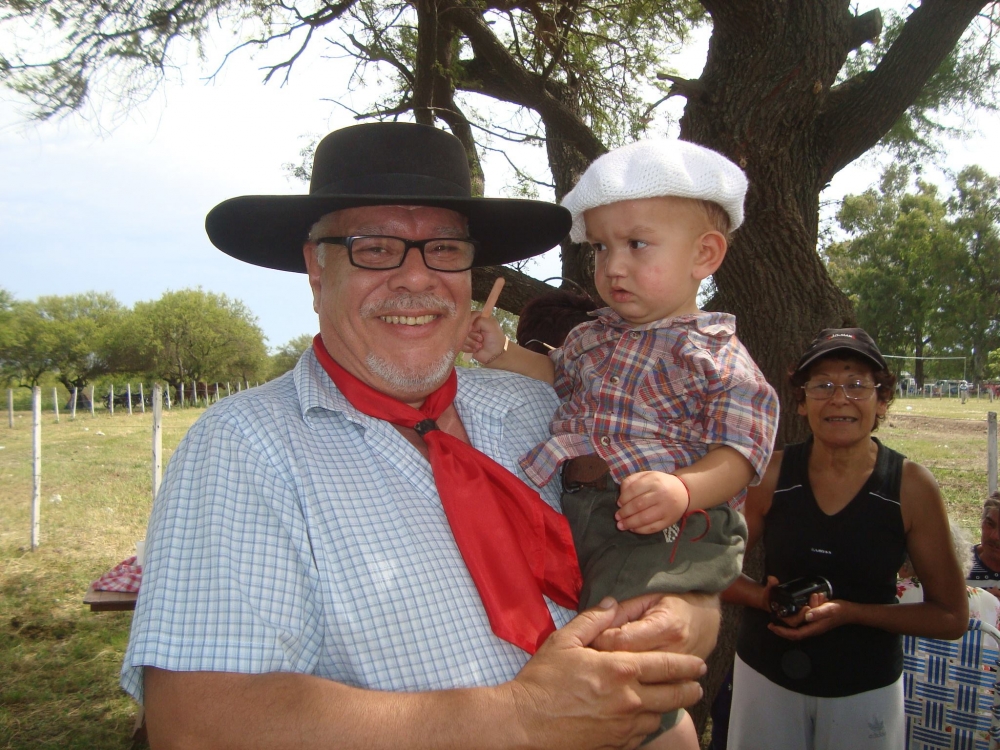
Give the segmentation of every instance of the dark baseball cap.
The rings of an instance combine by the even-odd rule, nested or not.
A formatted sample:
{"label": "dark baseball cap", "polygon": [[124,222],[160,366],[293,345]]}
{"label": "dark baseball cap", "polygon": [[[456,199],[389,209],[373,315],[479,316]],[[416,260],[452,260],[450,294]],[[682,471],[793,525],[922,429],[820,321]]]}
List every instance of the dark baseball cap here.
{"label": "dark baseball cap", "polygon": [[796,373],[800,372],[822,357],[837,352],[848,352],[860,356],[878,370],[888,370],[887,364],[880,351],[871,336],[860,328],[831,328],[822,330],[818,336],[813,340],[800,359],[795,369]]}

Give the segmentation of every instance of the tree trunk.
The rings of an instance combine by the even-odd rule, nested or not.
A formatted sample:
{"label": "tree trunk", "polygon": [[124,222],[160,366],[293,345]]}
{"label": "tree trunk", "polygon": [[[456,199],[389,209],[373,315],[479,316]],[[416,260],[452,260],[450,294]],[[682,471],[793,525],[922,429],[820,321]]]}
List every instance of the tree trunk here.
{"label": "tree trunk", "polygon": [[[592,160],[583,154],[566,134],[562,132],[558,123],[546,121],[546,145],[549,163],[555,185],[556,200],[560,201],[575,185],[586,170]],[[594,280],[594,254],[589,245],[573,243],[567,238],[561,245],[562,267],[562,276],[575,282],[585,289],[595,300],[599,299]],[[572,107],[572,103],[566,102],[567,107]]]}
{"label": "tree trunk", "polygon": [[[815,122],[822,99],[819,94],[832,84],[849,50],[847,3],[704,3],[713,16],[714,30],[705,69],[700,80],[705,94],[689,100],[681,124],[681,137],[721,152],[743,168],[749,181],[744,224],[734,233],[725,260],[714,276],[717,292],[709,307],[736,315],[739,335],[771,384],[778,388],[783,409],[776,447],[805,438],[807,427],[789,407],[794,403],[786,375],[798,355],[822,328],[850,325],[854,319],[849,300],[834,286],[817,252],[819,194],[826,180],[816,146]],[[733,662],[740,613],[728,607],[717,647],[709,658],[709,671],[703,679],[705,698],[690,710],[699,734],[704,728],[712,702]],[[744,561],[747,574],[759,581],[763,571],[762,545]],[[833,5],[843,5],[842,12],[830,12]]]}
{"label": "tree trunk", "polygon": [[[726,259],[714,278],[718,290],[710,306],[736,314],[740,336],[771,383],[781,390],[783,405],[793,404],[785,385],[787,370],[812,338],[824,327],[848,325],[854,319],[849,302],[829,277],[817,253],[818,197],[826,178],[816,148],[815,122],[823,99],[820,95],[834,80],[849,51],[850,36],[848,4],[826,1],[800,4],[748,3],[705,3],[713,17],[714,30],[706,66],[700,80],[706,94],[688,102],[681,124],[681,137],[722,152],[745,170],[749,181],[744,224],[734,233]],[[783,415],[778,445],[804,437],[805,426]]]}

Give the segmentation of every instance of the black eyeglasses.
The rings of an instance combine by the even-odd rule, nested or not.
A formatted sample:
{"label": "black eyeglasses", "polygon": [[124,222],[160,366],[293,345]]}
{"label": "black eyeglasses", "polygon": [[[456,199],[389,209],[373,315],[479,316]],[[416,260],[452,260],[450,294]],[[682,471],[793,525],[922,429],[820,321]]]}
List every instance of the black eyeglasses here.
{"label": "black eyeglasses", "polygon": [[471,269],[479,246],[477,241],[470,239],[440,238],[413,240],[390,236],[370,235],[341,237],[322,237],[313,242],[346,246],[350,263],[356,267],[372,270],[389,270],[401,267],[409,250],[415,248],[420,251],[425,265],[432,270],[447,272],[461,272]]}
{"label": "black eyeglasses", "polygon": [[871,384],[858,380],[843,384],[836,384],[826,381],[817,381],[807,383],[802,387],[807,397],[814,400],[827,400],[832,398],[837,388],[842,388],[846,398],[857,401],[864,400],[870,397],[876,388],[880,387],[880,384]]}

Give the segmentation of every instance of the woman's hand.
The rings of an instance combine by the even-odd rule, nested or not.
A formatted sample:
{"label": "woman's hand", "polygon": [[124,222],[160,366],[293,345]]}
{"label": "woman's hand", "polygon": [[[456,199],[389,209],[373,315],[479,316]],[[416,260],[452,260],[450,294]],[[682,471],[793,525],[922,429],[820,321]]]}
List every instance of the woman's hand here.
{"label": "woman's hand", "polygon": [[793,616],[782,620],[786,624],[769,623],[768,628],[774,633],[789,640],[800,640],[818,635],[848,622],[848,618],[850,603],[842,600],[835,600],[827,601],[824,594],[819,593],[811,595],[809,604]]}

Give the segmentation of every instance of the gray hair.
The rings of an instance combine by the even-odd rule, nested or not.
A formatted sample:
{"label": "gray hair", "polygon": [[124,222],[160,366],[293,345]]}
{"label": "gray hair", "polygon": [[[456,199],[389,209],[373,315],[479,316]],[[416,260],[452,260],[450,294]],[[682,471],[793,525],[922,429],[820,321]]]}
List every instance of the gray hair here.
{"label": "gray hair", "polygon": [[994,510],[1000,510],[1000,491],[997,491],[990,494],[984,502],[981,517],[982,521],[986,520],[989,513]]}
{"label": "gray hair", "polygon": [[[318,238],[326,233],[325,230],[320,229],[320,225],[329,214],[323,216],[311,225],[307,237],[307,242],[315,242]],[[320,268],[324,268],[326,260],[326,249],[325,245],[318,244],[316,247],[315,257]]]}
{"label": "gray hair", "polygon": [[973,564],[972,547],[972,543],[966,531],[954,522],[949,520],[952,544],[957,559],[964,578],[968,578],[970,572]]}
{"label": "gray hair", "polygon": [[[967,579],[973,564],[972,543],[965,530],[953,521],[949,519],[950,538],[955,556],[959,564],[963,577]],[[900,576],[909,577],[916,575],[908,552],[900,569]]]}

